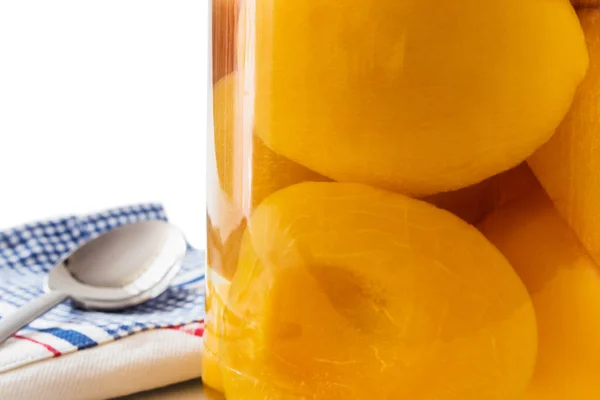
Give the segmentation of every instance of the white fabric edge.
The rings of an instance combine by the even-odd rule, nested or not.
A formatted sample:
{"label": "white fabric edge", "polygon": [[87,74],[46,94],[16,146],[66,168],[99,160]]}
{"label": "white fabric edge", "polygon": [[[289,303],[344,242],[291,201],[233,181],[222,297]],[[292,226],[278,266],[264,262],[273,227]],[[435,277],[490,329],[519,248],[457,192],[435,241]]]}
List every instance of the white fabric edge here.
{"label": "white fabric edge", "polygon": [[175,330],[162,329],[144,332],[110,343],[19,368],[0,374],[0,400],[104,400],[162,387],[200,377],[201,370],[202,338]]}

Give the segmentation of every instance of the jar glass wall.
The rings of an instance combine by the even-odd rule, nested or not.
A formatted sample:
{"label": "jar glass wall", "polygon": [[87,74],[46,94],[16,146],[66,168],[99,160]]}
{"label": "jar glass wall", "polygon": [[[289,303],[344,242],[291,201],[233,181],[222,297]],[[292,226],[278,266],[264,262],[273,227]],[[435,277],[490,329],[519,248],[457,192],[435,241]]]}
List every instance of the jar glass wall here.
{"label": "jar glass wall", "polygon": [[594,174],[598,99],[593,50],[599,45],[600,15],[593,4],[572,4],[567,0],[457,0],[442,2],[430,0],[212,0],[213,67],[213,132],[209,140],[207,311],[203,376],[205,383],[224,392],[228,400],[303,399],[400,399],[447,400],[588,399],[600,397],[600,340],[594,327],[600,319],[600,285],[597,264],[600,259],[600,225],[593,217],[600,187]]}

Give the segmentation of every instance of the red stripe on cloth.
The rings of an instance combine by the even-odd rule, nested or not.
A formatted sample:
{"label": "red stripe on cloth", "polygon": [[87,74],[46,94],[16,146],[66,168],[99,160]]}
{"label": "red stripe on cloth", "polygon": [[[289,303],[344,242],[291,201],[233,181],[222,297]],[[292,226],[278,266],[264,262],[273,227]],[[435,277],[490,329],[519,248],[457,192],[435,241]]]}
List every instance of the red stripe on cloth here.
{"label": "red stripe on cloth", "polygon": [[18,335],[14,335],[13,338],[29,341],[35,343],[42,346],[52,353],[53,357],[57,357],[61,355],[61,352],[60,352],[53,347],[49,345],[38,341],[29,337]]}
{"label": "red stripe on cloth", "polygon": [[204,333],[204,324],[202,323],[196,323],[194,324],[175,327],[170,328],[168,329],[180,331],[194,336],[202,337]]}

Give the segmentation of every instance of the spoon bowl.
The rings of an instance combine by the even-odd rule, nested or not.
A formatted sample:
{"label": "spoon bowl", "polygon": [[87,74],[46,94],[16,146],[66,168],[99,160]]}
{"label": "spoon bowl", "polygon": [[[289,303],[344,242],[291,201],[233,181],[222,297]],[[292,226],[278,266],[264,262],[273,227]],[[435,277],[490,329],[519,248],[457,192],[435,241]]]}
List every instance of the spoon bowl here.
{"label": "spoon bowl", "polygon": [[46,278],[45,288],[47,292],[54,291],[67,293],[78,306],[89,309],[114,310],[132,306],[161,294],[166,290],[170,282],[180,269],[187,247],[184,237],[176,227],[163,221],[144,221],[115,229],[85,244],[59,262]]}

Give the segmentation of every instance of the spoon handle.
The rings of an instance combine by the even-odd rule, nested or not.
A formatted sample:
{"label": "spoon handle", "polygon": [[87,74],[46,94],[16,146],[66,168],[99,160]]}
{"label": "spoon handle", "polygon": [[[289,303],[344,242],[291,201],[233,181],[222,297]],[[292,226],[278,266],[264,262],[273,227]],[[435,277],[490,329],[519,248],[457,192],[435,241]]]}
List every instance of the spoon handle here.
{"label": "spoon handle", "polygon": [[0,320],[0,345],[22,328],[26,326],[37,318],[67,299],[69,296],[61,292],[52,291],[32,301]]}

